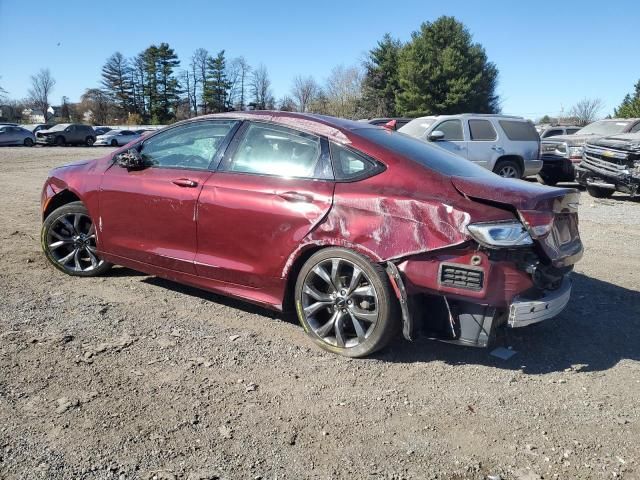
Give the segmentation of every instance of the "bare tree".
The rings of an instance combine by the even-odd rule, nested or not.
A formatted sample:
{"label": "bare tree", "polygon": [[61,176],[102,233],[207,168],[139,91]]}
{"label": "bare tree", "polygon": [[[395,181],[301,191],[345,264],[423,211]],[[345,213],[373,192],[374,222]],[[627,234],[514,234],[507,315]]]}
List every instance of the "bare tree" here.
{"label": "bare tree", "polygon": [[291,112],[296,111],[297,106],[296,103],[293,98],[292,98],[288,96],[284,96],[279,100],[278,105],[278,110],[282,111]]}
{"label": "bare tree", "polygon": [[325,92],[327,103],[328,113],[334,116],[355,119],[358,115],[358,107],[359,101],[362,95],[362,85],[363,77],[362,72],[357,66],[347,67],[340,65],[332,70],[330,75],[326,82]]}
{"label": "bare tree", "polygon": [[[0,87],[0,102],[2,102],[6,101],[6,96],[8,92],[1,86]],[[2,78],[0,75],[0,79]]]}
{"label": "bare tree", "polygon": [[49,101],[49,97],[56,83],[51,74],[49,69],[42,69],[36,74],[31,77],[31,87],[28,92],[29,103],[35,108],[41,110],[43,113],[45,122],[46,122],[49,114],[48,110],[50,106]]}
{"label": "bare tree", "polygon": [[227,78],[231,84],[230,91],[230,103],[229,107],[233,107],[237,110],[244,110],[247,102],[246,99],[247,97],[246,92],[249,81],[249,75],[251,71],[251,67],[243,56],[232,59],[229,63]]}
{"label": "bare tree", "polygon": [[[210,57],[210,56],[207,50],[203,48],[198,48],[194,53],[191,60],[191,68],[194,80],[195,93],[194,96],[200,99],[201,113],[206,113],[206,103],[204,99],[204,91],[206,90],[207,82],[207,67]],[[199,88],[197,87],[199,83]]]}
{"label": "bare tree", "polygon": [[104,125],[109,123],[109,119],[116,106],[107,93],[100,89],[96,88],[90,88],[92,89],[87,89],[81,97],[81,104],[82,113],[88,110],[90,110],[92,114],[94,123],[98,125]]}
{"label": "bare tree", "polygon": [[298,76],[294,78],[291,93],[297,104],[298,111],[302,112],[306,112],[318,93],[320,89],[318,85],[312,76],[304,77]]}
{"label": "bare tree", "polygon": [[186,98],[188,110],[188,114],[187,119],[197,114],[197,108],[196,83],[196,79],[189,70],[183,70],[181,73],[181,78],[182,84],[185,88]]}
{"label": "bare tree", "polygon": [[259,110],[263,110],[272,107],[274,103],[274,99],[271,90],[271,82],[269,78],[268,72],[265,66],[261,64],[252,73],[250,81],[250,86],[253,97],[255,108]]}
{"label": "bare tree", "polygon": [[604,105],[603,101],[599,98],[587,99],[589,98],[585,98],[577,103],[570,109],[570,116],[574,117],[580,125],[586,125],[595,121],[598,117],[599,112],[603,109]]}

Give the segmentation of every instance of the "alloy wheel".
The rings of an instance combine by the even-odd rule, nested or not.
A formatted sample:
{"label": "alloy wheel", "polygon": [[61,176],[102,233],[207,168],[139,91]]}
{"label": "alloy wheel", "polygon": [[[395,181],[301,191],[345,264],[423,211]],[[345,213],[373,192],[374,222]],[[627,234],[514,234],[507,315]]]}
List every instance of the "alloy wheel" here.
{"label": "alloy wheel", "polygon": [[55,219],[46,234],[46,245],[53,260],[64,270],[74,272],[90,272],[101,266],[104,262],[97,256],[96,245],[96,234],[94,224],[88,215],[81,213],[66,213]]}
{"label": "alloy wheel", "polygon": [[365,341],[374,330],[379,319],[378,296],[371,279],[352,261],[342,258],[329,258],[319,262],[310,270],[305,279],[302,290],[302,310],[308,324],[316,335],[332,346],[343,348],[355,347]]}
{"label": "alloy wheel", "polygon": [[501,176],[505,178],[518,178],[518,171],[512,166],[510,165],[506,165],[500,169],[499,174]]}

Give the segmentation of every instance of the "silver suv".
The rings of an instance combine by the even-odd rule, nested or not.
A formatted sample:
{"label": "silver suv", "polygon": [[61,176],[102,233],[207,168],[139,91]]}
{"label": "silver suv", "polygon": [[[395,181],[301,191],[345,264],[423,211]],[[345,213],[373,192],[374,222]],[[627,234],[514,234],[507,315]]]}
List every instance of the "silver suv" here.
{"label": "silver suv", "polygon": [[398,131],[426,141],[435,142],[441,147],[478,164],[504,177],[511,178],[520,178],[537,174],[543,165],[540,159],[540,138],[532,122],[521,117],[501,115],[475,114],[462,114],[458,115],[431,116],[416,118],[398,130]]}

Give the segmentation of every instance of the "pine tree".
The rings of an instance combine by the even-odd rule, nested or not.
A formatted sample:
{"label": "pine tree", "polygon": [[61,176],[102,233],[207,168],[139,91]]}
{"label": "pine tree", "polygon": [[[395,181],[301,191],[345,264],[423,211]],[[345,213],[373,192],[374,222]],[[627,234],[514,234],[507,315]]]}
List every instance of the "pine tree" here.
{"label": "pine tree", "polygon": [[365,77],[363,83],[363,94],[361,102],[361,106],[365,114],[370,117],[388,117],[397,115],[396,100],[396,95],[400,90],[398,75],[398,66],[399,56],[402,46],[400,41],[392,38],[389,34],[385,34],[382,40],[378,42],[377,46],[369,52],[369,56],[365,64]]}
{"label": "pine tree", "polygon": [[628,94],[624,97],[623,101],[619,107],[615,109],[614,116],[620,118],[640,118],[640,79],[635,85],[635,90],[633,94],[634,95]]}
{"label": "pine tree", "polygon": [[454,18],[443,16],[432,23],[428,22],[423,23],[419,31],[413,33],[410,41],[401,51],[399,59],[399,80],[400,90],[396,96],[398,114],[414,116],[428,114],[454,114],[467,112],[482,113],[497,113],[499,109],[499,99],[496,93],[498,71],[494,63],[488,61],[486,53],[480,44],[472,42],[471,35],[465,26]]}
{"label": "pine tree", "polygon": [[206,83],[203,92],[204,102],[209,112],[217,113],[226,111],[227,107],[227,98],[229,91],[231,85],[227,78],[226,71],[226,61],[224,55],[225,51],[221,50],[216,57],[210,57],[207,62],[207,72]]}
{"label": "pine tree", "polygon": [[128,61],[120,52],[116,52],[108,58],[102,69],[102,84],[106,93],[111,97],[118,108],[125,115],[133,109],[132,96],[133,98],[131,72]]}

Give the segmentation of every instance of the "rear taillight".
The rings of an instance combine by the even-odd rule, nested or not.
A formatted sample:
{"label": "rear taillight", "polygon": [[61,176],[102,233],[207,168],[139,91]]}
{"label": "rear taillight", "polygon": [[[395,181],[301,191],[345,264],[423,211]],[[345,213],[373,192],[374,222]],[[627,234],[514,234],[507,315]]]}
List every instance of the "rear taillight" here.
{"label": "rear taillight", "polygon": [[533,238],[540,238],[545,236],[551,232],[554,223],[555,215],[553,212],[549,212],[530,210],[528,211],[520,211],[521,220]]}

